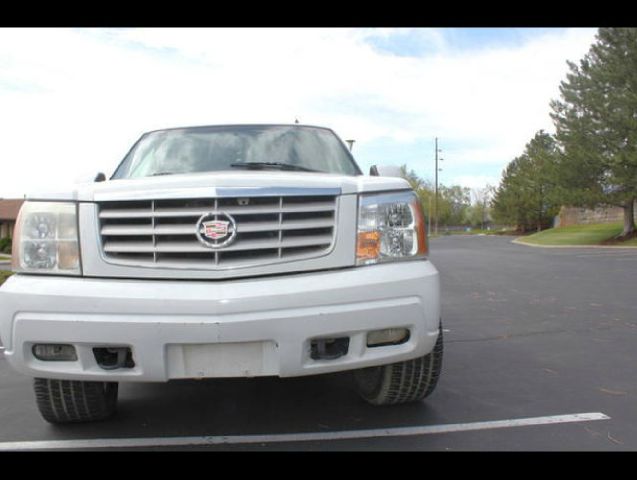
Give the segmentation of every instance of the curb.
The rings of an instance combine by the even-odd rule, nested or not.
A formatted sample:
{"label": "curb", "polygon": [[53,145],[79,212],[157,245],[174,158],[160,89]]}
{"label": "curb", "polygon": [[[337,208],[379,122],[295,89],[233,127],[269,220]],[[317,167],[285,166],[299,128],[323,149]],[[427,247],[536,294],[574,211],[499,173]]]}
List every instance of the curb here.
{"label": "curb", "polygon": [[513,243],[525,246],[539,248],[549,248],[582,249],[637,249],[637,246],[614,246],[592,245],[539,245],[525,242],[518,237],[510,242]]}

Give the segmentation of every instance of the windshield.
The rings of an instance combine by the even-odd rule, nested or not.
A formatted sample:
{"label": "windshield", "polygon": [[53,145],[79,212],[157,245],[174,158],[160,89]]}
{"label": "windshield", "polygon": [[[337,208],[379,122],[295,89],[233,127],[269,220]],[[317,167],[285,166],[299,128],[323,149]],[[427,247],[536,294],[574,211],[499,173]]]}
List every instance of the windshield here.
{"label": "windshield", "polygon": [[130,151],[111,178],[136,178],[149,176],[229,170],[238,170],[243,166],[251,168],[283,168],[349,175],[361,175],[360,171],[344,145],[332,131],[324,128],[295,126],[248,126],[198,127],[158,131],[145,134]]}

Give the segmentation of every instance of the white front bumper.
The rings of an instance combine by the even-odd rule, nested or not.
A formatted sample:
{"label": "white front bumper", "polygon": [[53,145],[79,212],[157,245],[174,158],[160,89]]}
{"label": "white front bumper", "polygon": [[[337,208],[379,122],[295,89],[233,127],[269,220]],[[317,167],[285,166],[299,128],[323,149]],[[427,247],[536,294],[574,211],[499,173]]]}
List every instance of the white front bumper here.
{"label": "white front bumper", "polygon": [[[346,370],[400,361],[427,354],[433,349],[438,333],[440,310],[438,272],[430,261],[412,261],[331,271],[227,281],[181,281],[79,278],[26,275],[13,275],[0,289],[0,336],[5,348],[5,356],[14,368],[30,376],[69,379],[125,381],[165,381],[176,378],[252,376],[270,375],[290,377]],[[109,345],[130,346],[136,365],[130,369],[104,370],[96,363],[92,348]],[[350,337],[348,354],[334,360],[313,360],[310,356],[310,342],[317,337]],[[75,345],[79,359],[73,362],[44,362],[33,357],[32,346],[37,343],[62,343]],[[412,332],[405,344],[370,348],[366,346],[367,331],[403,326]]]}

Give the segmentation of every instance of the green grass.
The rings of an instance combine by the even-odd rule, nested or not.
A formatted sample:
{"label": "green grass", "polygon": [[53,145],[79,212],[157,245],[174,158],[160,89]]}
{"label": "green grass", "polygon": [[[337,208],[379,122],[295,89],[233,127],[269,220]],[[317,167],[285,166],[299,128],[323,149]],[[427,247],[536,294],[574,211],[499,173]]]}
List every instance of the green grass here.
{"label": "green grass", "polygon": [[[618,223],[608,224],[576,225],[571,226],[554,228],[550,229],[527,236],[520,239],[522,242],[539,245],[597,245],[621,233],[623,229],[623,225]],[[637,246],[637,238],[620,244],[628,246]]]}
{"label": "green grass", "polygon": [[504,229],[489,230],[475,229],[475,228],[468,232],[463,230],[444,231],[444,229],[439,229],[439,233],[437,235],[432,232],[428,235],[430,239],[431,238],[437,238],[446,236],[451,235],[516,235],[516,231],[512,229]]}
{"label": "green grass", "polygon": [[0,270],[0,285],[2,285],[6,279],[7,278],[14,273],[10,271],[8,271]]}
{"label": "green grass", "polygon": [[[512,235],[514,232],[514,230],[510,230],[494,229],[490,230],[475,228],[474,227],[471,231],[467,231],[463,230],[459,231],[449,231],[448,234],[455,235]],[[444,235],[448,233],[443,231],[438,233]]]}

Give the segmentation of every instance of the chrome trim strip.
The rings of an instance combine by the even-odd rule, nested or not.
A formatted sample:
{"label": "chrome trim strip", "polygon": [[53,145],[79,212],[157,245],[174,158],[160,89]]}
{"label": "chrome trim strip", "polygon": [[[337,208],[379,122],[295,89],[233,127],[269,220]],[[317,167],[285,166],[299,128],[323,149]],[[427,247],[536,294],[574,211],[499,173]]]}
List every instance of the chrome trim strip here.
{"label": "chrome trim strip", "polygon": [[234,187],[232,188],[223,187],[215,189],[217,197],[235,197],[270,196],[336,196],[342,193],[341,188],[314,188],[272,187]]}
{"label": "chrome trim strip", "polygon": [[237,197],[280,196],[338,196],[342,194],[342,189],[329,187],[304,188],[292,187],[219,187],[211,186],[207,187],[186,188],[166,187],[161,189],[153,190],[100,193],[95,193],[94,200],[97,203],[116,201],[157,200],[166,200],[192,198],[214,198]]}

